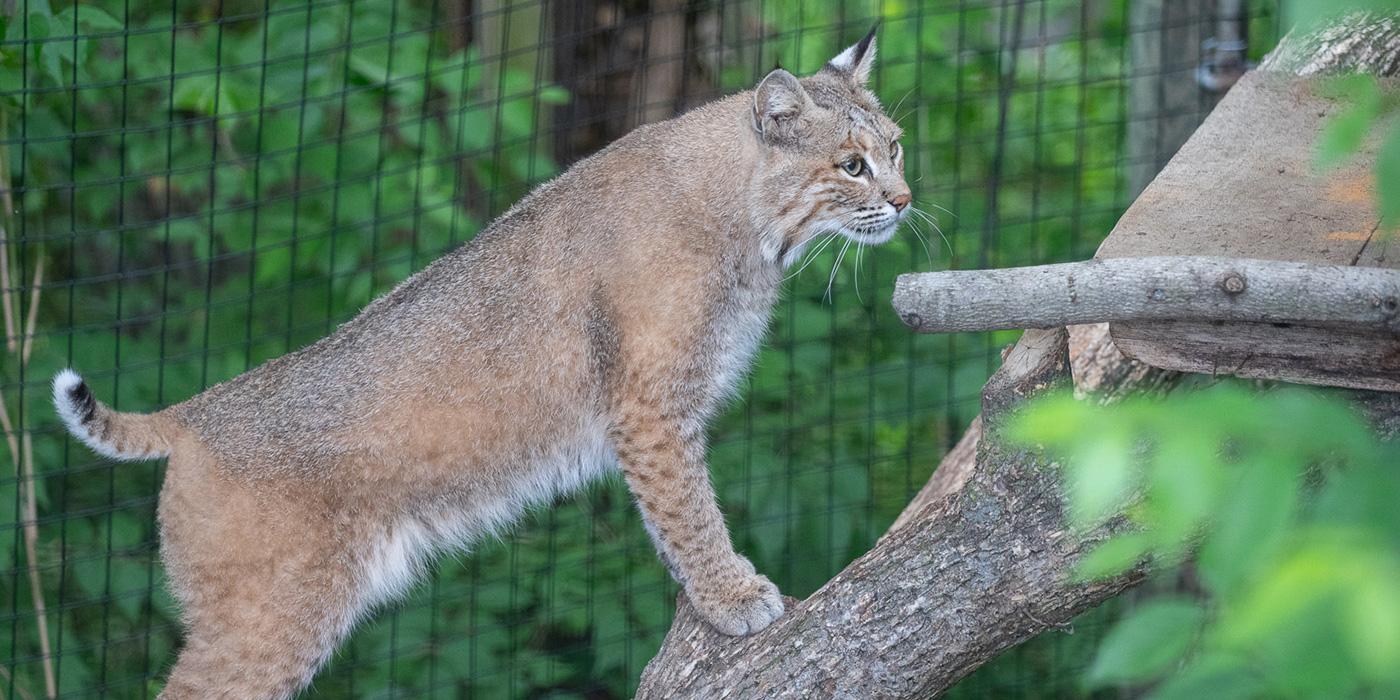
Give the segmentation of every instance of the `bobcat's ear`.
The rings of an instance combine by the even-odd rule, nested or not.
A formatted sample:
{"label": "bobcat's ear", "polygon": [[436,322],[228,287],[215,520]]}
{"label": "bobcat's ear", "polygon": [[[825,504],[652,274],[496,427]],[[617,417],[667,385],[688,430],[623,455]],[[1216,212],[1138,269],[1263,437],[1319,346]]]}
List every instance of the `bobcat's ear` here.
{"label": "bobcat's ear", "polygon": [[753,115],[753,126],[763,139],[771,144],[795,140],[800,134],[801,115],[811,104],[810,99],[796,77],[784,69],[776,68],[760,81],[754,92]]}
{"label": "bobcat's ear", "polygon": [[876,53],[876,37],[877,25],[859,42],[847,48],[827,63],[824,69],[844,75],[861,87],[868,83]]}

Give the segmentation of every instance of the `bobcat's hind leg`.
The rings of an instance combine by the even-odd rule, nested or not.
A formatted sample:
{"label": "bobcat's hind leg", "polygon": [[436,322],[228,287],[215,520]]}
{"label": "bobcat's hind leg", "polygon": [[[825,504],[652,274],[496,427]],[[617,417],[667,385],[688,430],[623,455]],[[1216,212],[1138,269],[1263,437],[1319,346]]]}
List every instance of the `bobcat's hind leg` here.
{"label": "bobcat's hind leg", "polygon": [[362,598],[355,590],[351,557],[335,533],[330,509],[280,494],[254,493],[247,487],[174,460],[161,499],[162,550],[173,589],[182,606],[186,625],[185,641],[160,697],[164,700],[204,698],[272,699],[289,698],[305,687],[349,631],[362,609]]}
{"label": "bobcat's hind leg", "polygon": [[[279,586],[241,595],[230,586],[212,594],[228,597],[229,603],[214,603],[189,616],[191,620],[182,650],[160,696],[161,700],[180,700],[200,698],[279,699],[291,697],[308,684],[348,631],[348,625],[333,611],[340,603]],[[243,581],[246,586],[262,587],[259,581]]]}

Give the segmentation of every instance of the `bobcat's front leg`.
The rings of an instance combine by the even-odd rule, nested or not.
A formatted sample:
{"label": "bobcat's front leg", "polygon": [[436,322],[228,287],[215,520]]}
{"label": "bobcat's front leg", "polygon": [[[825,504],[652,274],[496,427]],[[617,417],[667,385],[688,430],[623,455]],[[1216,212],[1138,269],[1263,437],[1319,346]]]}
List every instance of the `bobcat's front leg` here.
{"label": "bobcat's front leg", "polygon": [[703,428],[667,419],[664,412],[634,406],[620,415],[613,436],[621,467],[661,556],[702,616],[721,632],[730,635],[748,635],[765,628],[783,613],[784,606],[776,585],[756,572],[751,562],[734,551],[712,487],[704,457]]}

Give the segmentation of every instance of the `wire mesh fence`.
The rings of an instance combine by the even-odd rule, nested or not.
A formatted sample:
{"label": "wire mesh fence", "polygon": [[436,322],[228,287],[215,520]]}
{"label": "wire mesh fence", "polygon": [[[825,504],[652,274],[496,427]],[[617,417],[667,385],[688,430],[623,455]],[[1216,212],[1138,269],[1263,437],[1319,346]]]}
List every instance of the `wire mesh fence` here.
{"label": "wire mesh fence", "polygon": [[[0,300],[8,343],[1,354],[6,465],[0,479],[0,592],[6,604],[0,654],[6,697],[145,697],[155,694],[179,644],[179,612],[164,587],[157,550],[156,501],[164,467],[158,463],[111,464],[65,438],[47,403],[47,380],[62,366],[80,367],[97,393],[121,410],[155,410],[317,339],[407,275],[471,236],[533,186],[631,129],[752,84],[776,64],[807,74],[881,21],[874,89],[904,129],[908,179],[923,215],[880,249],[823,250],[790,282],[744,392],[712,429],[711,469],[738,547],[790,595],[805,596],[873,544],[978,411],[979,387],[1014,334],[910,335],[887,306],[895,275],[905,271],[1040,263],[1089,256],[1129,201],[1219,97],[1196,82],[1203,46],[1240,3],[1205,1],[920,0],[805,3],[798,0],[517,2],[509,0],[229,0],[201,2],[5,0],[0,45]],[[658,561],[620,481],[606,481],[533,515],[507,535],[443,563],[405,599],[362,625],[308,692],[315,697],[627,696],[670,623],[676,588]],[[1034,641],[967,680],[954,694],[1071,694],[1085,641],[1058,636]],[[1256,0],[1240,13],[1253,58],[1277,37],[1278,8]]]}

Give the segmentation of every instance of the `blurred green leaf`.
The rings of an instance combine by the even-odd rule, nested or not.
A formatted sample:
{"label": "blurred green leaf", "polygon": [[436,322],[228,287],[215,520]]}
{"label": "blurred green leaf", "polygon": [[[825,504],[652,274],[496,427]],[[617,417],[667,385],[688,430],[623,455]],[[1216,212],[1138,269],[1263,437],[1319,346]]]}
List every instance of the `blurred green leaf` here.
{"label": "blurred green leaf", "polygon": [[542,104],[551,105],[561,105],[569,103],[571,97],[569,92],[565,89],[556,85],[546,85],[539,88],[538,99]]}
{"label": "blurred green leaf", "polygon": [[1105,637],[1097,655],[1086,675],[1086,682],[1092,687],[1143,682],[1157,678],[1178,663],[1190,648],[1205,616],[1198,602],[1185,599],[1159,598],[1146,603],[1115,624]]}
{"label": "blurred green leaf", "polygon": [[1298,26],[1298,31],[1303,32],[1326,20],[1351,12],[1393,12],[1396,8],[1395,0],[1331,0],[1327,1],[1311,0],[1285,0],[1288,15]]}
{"label": "blurred green leaf", "polygon": [[1126,503],[1135,480],[1135,469],[1130,458],[1130,441],[1126,434],[1105,432],[1096,440],[1082,447],[1065,467],[1071,517],[1074,522],[1082,526],[1091,525],[1120,511]]}
{"label": "blurred green leaf", "polygon": [[1299,481],[1295,473],[1272,461],[1252,460],[1242,465],[1240,477],[1229,490],[1230,506],[1220,510],[1215,526],[1204,536],[1198,559],[1198,569],[1203,580],[1214,594],[1229,597],[1236,593],[1247,580],[1258,575],[1260,568],[1269,562],[1280,548],[1289,530],[1298,501]]}
{"label": "blurred green leaf", "polygon": [[[1169,599],[1166,605],[1193,607],[1184,631],[1162,626],[1169,615],[1154,607],[1129,616],[1108,635],[1086,679],[1091,686],[1147,683],[1164,675],[1200,629],[1202,648],[1183,673],[1158,686],[1161,697],[1285,695],[1312,698],[1346,696],[1400,682],[1400,535],[1400,518],[1393,505],[1400,497],[1400,481],[1393,449],[1382,447],[1352,407],[1320,392],[1292,389],[1253,391],[1225,383],[1205,391],[1181,393],[1162,400],[1130,399],[1106,408],[1071,408],[1065,397],[1041,400],[1027,410],[1018,438],[1054,437],[1049,456],[1062,459],[1072,522],[1100,523],[1113,513],[1126,513],[1137,529],[1113,537],[1085,558],[1076,571],[1078,580],[1119,574],[1146,555],[1165,570],[1198,545],[1196,570],[1206,595],[1198,604]],[[1055,423],[1076,413],[1073,431]],[[1124,493],[1142,492],[1130,507]]]}
{"label": "blurred green leaf", "polygon": [[1083,426],[1089,418],[1089,407],[1068,394],[1057,393],[1037,401],[1034,410],[1023,411],[1014,416],[1006,431],[1011,440],[1032,444],[1042,444],[1051,448],[1063,450],[1075,439],[1082,435]]}
{"label": "blurred green leaf", "polygon": [[1383,225],[1392,230],[1400,221],[1400,125],[1390,125],[1377,155],[1376,169],[1377,203]]}
{"label": "blurred green leaf", "polygon": [[1187,540],[1213,511],[1223,475],[1220,470],[1211,467],[1219,447],[1191,433],[1165,426],[1157,435],[1157,452],[1148,470],[1148,493],[1145,504],[1160,549],[1173,558]]}
{"label": "blurred green leaf", "polygon": [[1381,94],[1374,80],[1367,76],[1361,78],[1356,89],[1347,91],[1346,97],[1351,103],[1329,118],[1318,138],[1317,159],[1319,166],[1324,168],[1339,165],[1359,149],[1381,111]]}
{"label": "blurred green leaf", "polygon": [[1076,580],[1085,582],[1117,575],[1129,570],[1151,552],[1151,540],[1146,533],[1135,532],[1115,536],[1098,546],[1090,552],[1077,564],[1074,574]]}
{"label": "blurred green leaf", "polygon": [[1266,696],[1265,685],[1258,677],[1258,673],[1249,666],[1248,662],[1235,657],[1217,654],[1209,654],[1190,663],[1179,673],[1172,676],[1147,695],[1150,700],[1199,700],[1204,697],[1213,700],[1246,700]]}
{"label": "blurred green leaf", "polygon": [[1392,553],[1379,551],[1369,558],[1367,575],[1359,576],[1349,598],[1346,613],[1352,649],[1368,677],[1393,682],[1400,680],[1400,586],[1395,585],[1400,579],[1400,567]]}

